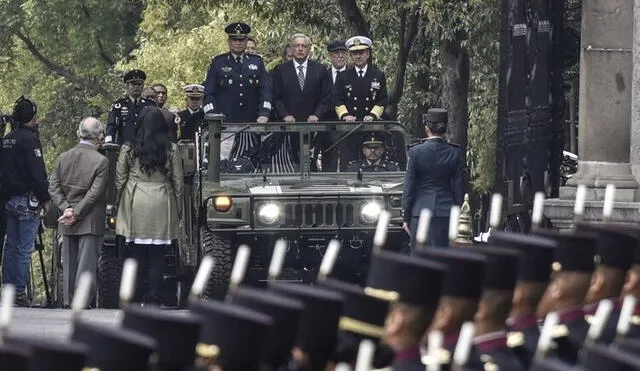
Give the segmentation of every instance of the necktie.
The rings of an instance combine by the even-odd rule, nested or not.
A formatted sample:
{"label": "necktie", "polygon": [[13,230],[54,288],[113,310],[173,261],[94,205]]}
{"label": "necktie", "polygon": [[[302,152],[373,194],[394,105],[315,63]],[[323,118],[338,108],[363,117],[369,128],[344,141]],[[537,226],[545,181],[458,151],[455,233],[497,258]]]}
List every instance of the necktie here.
{"label": "necktie", "polygon": [[363,78],[364,72],[363,70],[359,70],[359,77],[362,78]]}
{"label": "necktie", "polygon": [[299,65],[298,68],[298,79],[299,85],[301,90],[303,90],[305,77],[304,74],[302,65]]}
{"label": "necktie", "polygon": [[237,56],[236,58],[236,62],[237,64],[241,64],[242,61],[240,56]]}

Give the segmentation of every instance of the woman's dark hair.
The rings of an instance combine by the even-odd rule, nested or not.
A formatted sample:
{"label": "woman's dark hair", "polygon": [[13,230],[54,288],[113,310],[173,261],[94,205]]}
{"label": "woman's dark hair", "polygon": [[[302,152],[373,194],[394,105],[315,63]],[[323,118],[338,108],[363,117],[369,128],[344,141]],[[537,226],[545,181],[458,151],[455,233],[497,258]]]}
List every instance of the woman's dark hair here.
{"label": "woman's dark hair", "polygon": [[142,109],[136,124],[135,134],[131,144],[131,151],[133,157],[138,159],[142,172],[148,175],[150,175],[157,170],[166,175],[168,171],[167,160],[170,146],[169,135],[169,127],[160,108],[149,106]]}

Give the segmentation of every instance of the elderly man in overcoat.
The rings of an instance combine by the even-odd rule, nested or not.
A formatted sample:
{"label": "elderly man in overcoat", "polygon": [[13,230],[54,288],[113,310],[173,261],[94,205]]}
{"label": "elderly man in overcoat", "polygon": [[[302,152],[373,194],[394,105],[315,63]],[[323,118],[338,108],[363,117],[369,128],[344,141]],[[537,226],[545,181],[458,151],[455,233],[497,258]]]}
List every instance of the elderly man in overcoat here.
{"label": "elderly man in overcoat", "polygon": [[104,139],[104,127],[98,120],[92,117],[88,117],[82,120],[77,131],[79,142],[76,146],[60,155],[55,164],[55,169],[51,175],[49,191],[54,203],[61,212],[59,220],[59,232],[63,237],[63,262],[64,284],[63,291],[65,305],[70,305],[76,282],[81,273],[87,271],[95,275],[97,270],[98,255],[104,233],[106,205],[105,197],[108,174],[108,160],[97,151],[97,144]]}

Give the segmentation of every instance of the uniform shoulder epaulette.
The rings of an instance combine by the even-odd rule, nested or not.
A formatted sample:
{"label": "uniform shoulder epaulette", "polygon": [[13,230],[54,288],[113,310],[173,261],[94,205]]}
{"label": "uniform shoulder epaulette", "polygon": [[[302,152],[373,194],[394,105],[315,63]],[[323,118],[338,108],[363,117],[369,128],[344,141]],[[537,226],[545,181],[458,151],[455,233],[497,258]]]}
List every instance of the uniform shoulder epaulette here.
{"label": "uniform shoulder epaulette", "polygon": [[630,322],[634,325],[640,325],[640,315],[635,315],[631,318]]}
{"label": "uniform shoulder epaulette", "polygon": [[449,142],[447,141],[446,143],[452,146],[457,147],[461,147],[461,145],[460,144],[452,143],[454,142]]}
{"label": "uniform shoulder epaulette", "polygon": [[406,147],[411,148],[424,143],[426,142],[427,138],[422,138],[417,141],[417,142],[411,143]]}
{"label": "uniform shoulder epaulette", "polygon": [[525,342],[524,335],[522,332],[509,332],[507,336],[507,346],[510,348],[515,348],[523,346]]}
{"label": "uniform shoulder epaulette", "polygon": [[563,324],[557,324],[559,325],[555,325],[552,331],[552,338],[556,339],[557,338],[567,337],[569,334],[569,330],[567,326]]}
{"label": "uniform shoulder epaulette", "polygon": [[498,365],[495,363],[492,357],[486,354],[482,354],[480,357],[481,362],[483,363],[483,367],[485,371],[498,371],[499,369]]}
{"label": "uniform shoulder epaulette", "polygon": [[251,54],[245,53],[245,54],[249,59],[254,58],[261,60],[263,60],[263,57],[261,55],[255,54]]}
{"label": "uniform shoulder epaulette", "polygon": [[441,365],[446,365],[450,363],[451,361],[451,354],[449,350],[442,348],[438,351],[437,359],[433,359],[433,357],[428,354],[425,354],[421,356],[421,363],[426,366],[430,365],[436,362]]}

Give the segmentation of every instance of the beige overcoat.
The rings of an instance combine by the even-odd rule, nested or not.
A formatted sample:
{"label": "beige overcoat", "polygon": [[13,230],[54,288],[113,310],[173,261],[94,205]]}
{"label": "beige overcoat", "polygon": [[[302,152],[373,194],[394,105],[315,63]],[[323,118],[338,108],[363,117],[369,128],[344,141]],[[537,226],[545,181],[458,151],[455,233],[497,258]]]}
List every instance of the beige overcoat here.
{"label": "beige overcoat", "polygon": [[182,213],[182,203],[176,200],[182,200],[183,194],[183,175],[181,159],[177,145],[172,143],[168,155],[167,167],[168,171],[165,175],[158,170],[149,176],[141,171],[138,160],[134,159],[130,147],[126,144],[122,146],[119,156],[116,169],[116,186],[118,206],[116,229],[116,234],[132,239],[136,238],[162,240],[172,240],[178,238],[179,230],[179,223]]}

